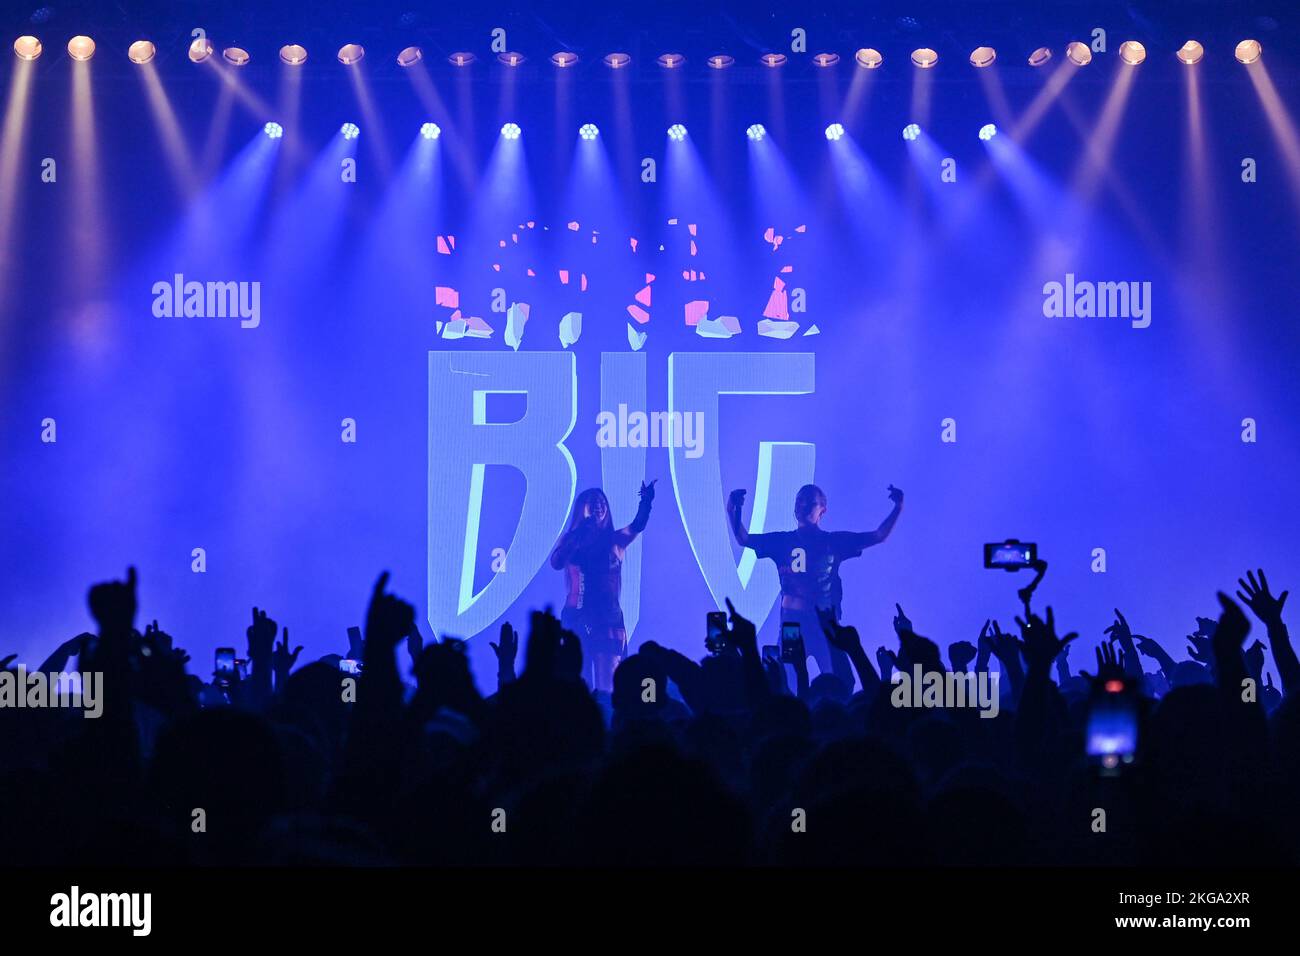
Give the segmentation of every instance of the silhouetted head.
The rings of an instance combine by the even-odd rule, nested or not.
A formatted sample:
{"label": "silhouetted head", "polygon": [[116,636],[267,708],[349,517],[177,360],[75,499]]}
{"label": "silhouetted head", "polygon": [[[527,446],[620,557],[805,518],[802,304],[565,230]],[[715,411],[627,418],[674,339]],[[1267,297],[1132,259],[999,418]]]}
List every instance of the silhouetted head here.
{"label": "silhouetted head", "polygon": [[612,521],[608,501],[603,491],[599,488],[590,488],[580,493],[576,498],[571,528],[577,527],[586,517],[593,517],[598,527],[605,529],[612,527]]}
{"label": "silhouetted head", "polygon": [[827,510],[827,501],[825,493],[816,485],[809,484],[801,487],[797,493],[795,503],[795,516],[799,525],[818,525]]}

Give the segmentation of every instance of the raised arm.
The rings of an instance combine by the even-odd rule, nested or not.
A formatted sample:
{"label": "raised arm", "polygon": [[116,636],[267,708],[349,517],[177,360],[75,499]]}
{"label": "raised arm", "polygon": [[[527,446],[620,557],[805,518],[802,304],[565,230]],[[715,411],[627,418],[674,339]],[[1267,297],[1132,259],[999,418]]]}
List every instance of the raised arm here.
{"label": "raised arm", "polygon": [[742,548],[749,545],[749,534],[744,524],[743,517],[744,500],[746,493],[746,489],[736,489],[730,493],[726,507],[729,525],[736,541]]}
{"label": "raised arm", "polygon": [[861,548],[870,547],[881,543],[886,540],[891,533],[901,513],[905,493],[891,484],[888,488],[889,499],[893,502],[893,507],[888,515],[874,531],[860,533],[854,536],[856,545]]}
{"label": "raised arm", "polygon": [[632,522],[624,528],[620,529],[616,532],[617,543],[624,547],[630,544],[647,526],[655,494],[655,485],[658,479],[654,479],[648,485],[642,481],[639,493],[640,500],[638,510]]}

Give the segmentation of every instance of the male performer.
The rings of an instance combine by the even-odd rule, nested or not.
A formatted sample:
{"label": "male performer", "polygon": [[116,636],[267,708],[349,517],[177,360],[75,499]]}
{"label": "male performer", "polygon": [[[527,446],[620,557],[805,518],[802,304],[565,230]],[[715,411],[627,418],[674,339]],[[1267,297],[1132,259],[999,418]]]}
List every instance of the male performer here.
{"label": "male performer", "polygon": [[867,532],[824,531],[819,525],[827,510],[827,497],[818,486],[809,484],[800,488],[796,496],[794,513],[797,527],[792,531],[750,534],[744,525],[742,514],[746,490],[738,489],[730,493],[727,509],[733,534],[741,546],[753,549],[759,558],[770,558],[776,562],[781,580],[781,622],[799,622],[806,650],[814,656],[822,673],[833,673],[852,688],[854,683],[852,670],[846,654],[828,646],[816,613],[818,608],[826,609],[839,620],[842,589],[839,568],[841,562],[860,555],[865,548],[881,543],[889,536],[901,512],[904,493],[890,484],[887,489],[894,508],[876,530]]}

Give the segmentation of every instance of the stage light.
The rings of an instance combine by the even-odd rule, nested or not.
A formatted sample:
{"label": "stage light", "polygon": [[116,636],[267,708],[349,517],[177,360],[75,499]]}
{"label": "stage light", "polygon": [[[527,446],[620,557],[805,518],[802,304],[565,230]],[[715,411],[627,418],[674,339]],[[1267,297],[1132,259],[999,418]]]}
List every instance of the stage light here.
{"label": "stage light", "polygon": [[679,67],[686,61],[684,55],[673,53],[666,53],[658,56],[657,61],[662,67],[671,69]]}
{"label": "stage light", "polygon": [[825,136],[828,141],[838,141],[844,136],[845,130],[841,123],[834,123],[827,126],[825,130]]}
{"label": "stage light", "polygon": [[598,127],[590,122],[581,126],[579,130],[580,138],[586,141],[593,141],[598,137],[599,133]]}
{"label": "stage light", "polygon": [[776,53],[767,53],[760,58],[760,62],[764,65],[770,68],[774,68],[782,66],[786,63],[788,58],[784,54]]}
{"label": "stage light", "polygon": [[14,52],[19,59],[29,61],[35,60],[41,55],[43,48],[38,38],[28,35],[19,37],[14,43]]}
{"label": "stage light", "polygon": [[832,66],[838,63],[840,59],[839,55],[834,53],[820,53],[814,56],[813,61],[815,66],[824,68]]}
{"label": "stage light", "polygon": [[937,52],[929,48],[918,48],[912,52],[911,57],[912,63],[919,68],[926,69],[932,68],[938,62],[938,56]]}
{"label": "stage light", "polygon": [[1135,66],[1140,64],[1146,59],[1146,51],[1144,45],[1137,41],[1129,40],[1122,43],[1119,48],[1118,53],[1120,58],[1124,63]]}
{"label": "stage light", "polygon": [[556,67],[565,68],[575,65],[578,61],[578,55],[569,51],[559,51],[551,56],[551,61]]}
{"label": "stage light", "polygon": [[687,134],[686,127],[681,124],[674,124],[667,129],[667,134],[671,141],[683,141]]}
{"label": "stage light", "polygon": [[435,140],[439,138],[441,130],[439,126],[432,122],[426,122],[422,124],[420,132],[422,137],[427,140]]}
{"label": "stage light", "polygon": [[302,65],[307,59],[307,51],[303,46],[296,44],[289,44],[281,47],[279,53],[280,60],[287,65]]}
{"label": "stage light", "polygon": [[510,67],[515,67],[522,64],[526,59],[524,55],[520,53],[512,51],[508,51],[498,54],[497,58],[499,62]]}
{"label": "stage light", "polygon": [[880,67],[883,62],[883,57],[878,51],[873,48],[861,48],[855,54],[855,59],[858,65],[867,69],[875,69]]}
{"label": "stage light", "polygon": [[981,127],[978,134],[980,141],[986,141],[991,140],[997,133],[997,129],[994,123],[988,123]]}
{"label": "stage light", "polygon": [[223,57],[234,66],[244,66],[250,61],[250,55],[246,50],[236,47],[227,47],[223,52]]}
{"label": "stage light", "polygon": [[264,127],[264,132],[267,137],[271,139],[280,139],[283,135],[283,129],[280,124],[273,122],[267,122]]}
{"label": "stage light", "polygon": [[765,127],[761,124],[752,124],[747,128],[746,133],[748,139],[755,142],[763,140],[766,134]]}
{"label": "stage light", "polygon": [[201,63],[208,59],[214,52],[214,46],[211,41],[203,37],[195,39],[190,45],[188,51],[188,56],[191,61],[195,63]]}
{"label": "stage light", "polygon": [[1241,64],[1248,64],[1253,63],[1259,60],[1262,54],[1262,47],[1258,40],[1248,39],[1242,41],[1236,46],[1234,56]]}
{"label": "stage light", "polygon": [[1194,65],[1198,63],[1203,59],[1204,53],[1203,45],[1199,42],[1194,40],[1187,40],[1177,52],[1176,55],[1181,62],[1187,65]]}
{"label": "stage light", "polygon": [[722,54],[717,54],[708,58],[707,64],[710,68],[719,70],[731,67],[735,61],[733,56]]}
{"label": "stage light", "polygon": [[397,62],[399,66],[407,68],[421,61],[423,57],[422,50],[417,46],[408,46],[399,52],[397,56]]}
{"label": "stage light", "polygon": [[915,123],[911,123],[904,127],[902,134],[904,140],[909,141],[914,141],[919,137],[921,130],[919,125]]}
{"label": "stage light", "polygon": [[971,54],[969,59],[971,64],[978,68],[988,67],[993,64],[996,58],[996,51],[991,46],[981,46],[974,49]]}
{"label": "stage light", "polygon": [[128,57],[133,63],[140,64],[145,64],[151,62],[154,58],[156,54],[156,47],[151,41],[145,40],[139,40],[132,43],[128,49]]}
{"label": "stage light", "polygon": [[341,47],[337,54],[337,58],[340,63],[344,65],[352,65],[360,61],[365,56],[365,51],[362,45],[354,43],[349,43]]}
{"label": "stage light", "polygon": [[471,52],[455,52],[450,55],[448,59],[453,66],[462,67],[467,66],[474,62],[476,58],[475,54]]}
{"label": "stage light", "polygon": [[69,39],[67,46],[68,55],[75,61],[88,61],[93,57],[95,50],[95,43],[89,36],[79,35]]}
{"label": "stage light", "polygon": [[615,52],[606,55],[602,60],[608,67],[616,69],[622,68],[628,66],[631,61],[631,55],[620,52]]}
{"label": "stage light", "polygon": [[521,128],[516,124],[512,122],[508,122],[501,127],[501,136],[507,140],[516,140],[520,138],[521,132]]}
{"label": "stage light", "polygon": [[1089,47],[1080,41],[1073,41],[1066,47],[1066,54],[1068,59],[1080,67],[1088,65],[1091,61],[1092,57],[1092,53]]}
{"label": "stage light", "polygon": [[1052,59],[1052,51],[1047,47],[1040,47],[1033,51],[1029,57],[1028,64],[1034,67],[1039,67],[1044,65]]}
{"label": "stage light", "polygon": [[339,130],[345,140],[355,140],[359,135],[359,128],[356,124],[349,122],[345,122]]}

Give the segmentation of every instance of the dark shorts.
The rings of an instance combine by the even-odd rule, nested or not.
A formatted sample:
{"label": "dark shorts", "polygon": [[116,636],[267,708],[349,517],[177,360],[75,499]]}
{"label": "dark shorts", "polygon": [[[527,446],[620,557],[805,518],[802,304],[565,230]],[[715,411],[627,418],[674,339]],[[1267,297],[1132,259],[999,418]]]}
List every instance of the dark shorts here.
{"label": "dark shorts", "polygon": [[628,642],[621,610],[604,611],[597,613],[585,608],[575,608],[565,607],[561,615],[561,624],[579,636],[585,656],[599,655],[625,656]]}

